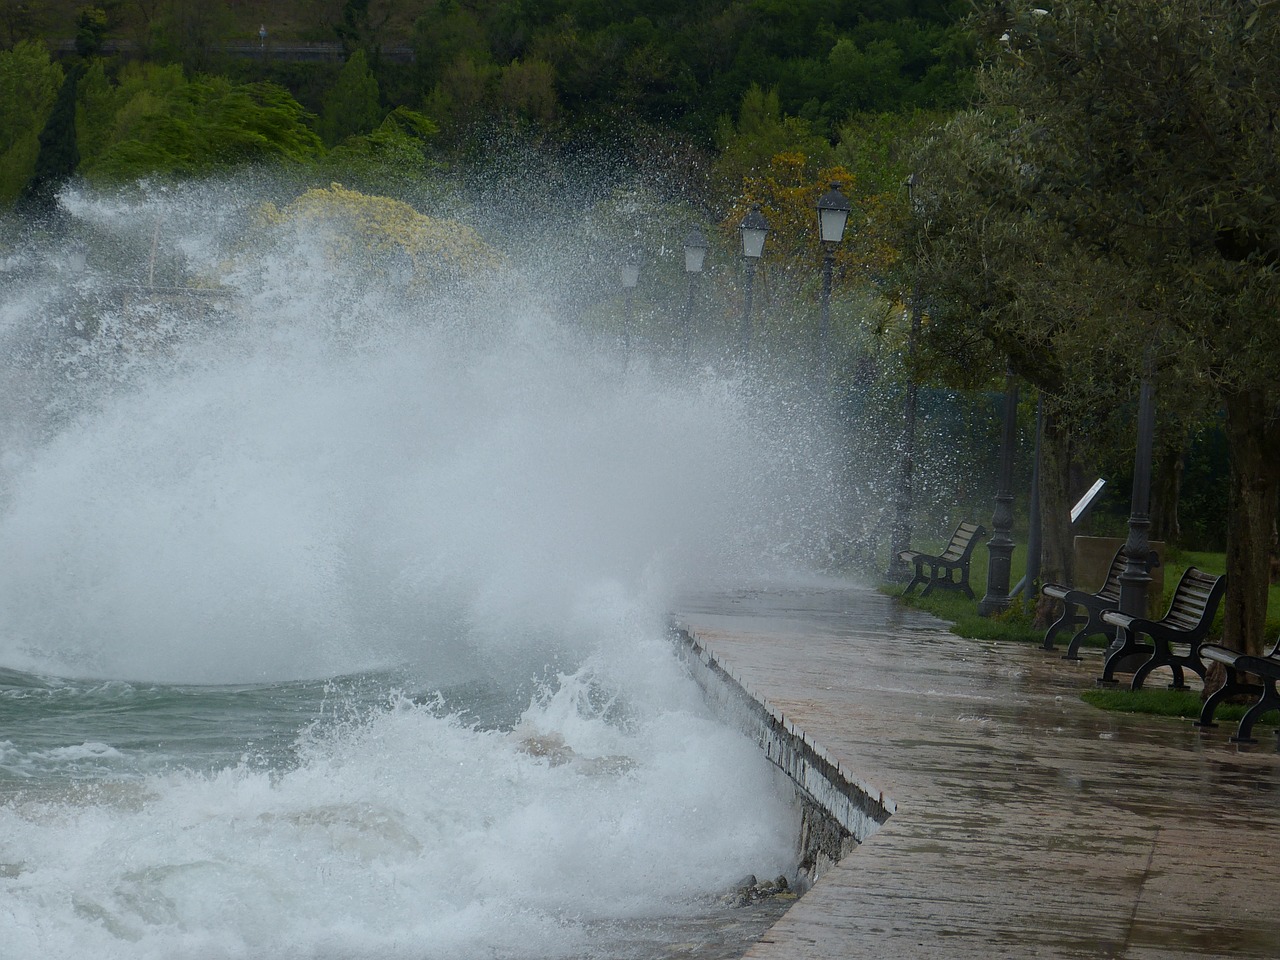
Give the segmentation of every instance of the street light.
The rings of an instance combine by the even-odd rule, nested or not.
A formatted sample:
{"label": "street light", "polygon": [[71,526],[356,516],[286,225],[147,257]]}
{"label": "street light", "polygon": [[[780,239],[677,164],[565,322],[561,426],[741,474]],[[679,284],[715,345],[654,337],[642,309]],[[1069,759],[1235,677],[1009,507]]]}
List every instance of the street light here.
{"label": "street light", "polygon": [[830,316],[830,302],[835,246],[842,241],[851,208],[849,200],[840,192],[840,183],[832,182],[830,190],[818,200],[817,205],[820,238],[824,246],[821,303],[821,314],[818,345],[821,382],[825,387],[829,365],[828,348]]}
{"label": "street light", "polygon": [[1010,602],[1009,592],[1011,559],[1014,545],[1011,535],[1013,518],[1012,464],[1016,433],[1018,394],[1018,383],[1012,369],[1006,369],[1002,438],[999,457],[998,484],[992,521],[993,535],[988,544],[989,555],[987,592],[978,605],[979,615],[989,616],[1007,608]]}
{"label": "street light", "polygon": [[684,347],[685,361],[689,359],[692,334],[694,287],[696,276],[702,272],[708,247],[706,237],[696,228],[689,232],[684,241],[685,269],[688,276],[688,285],[685,312],[684,337]]}
{"label": "street light", "polygon": [[[918,267],[915,272],[909,307],[910,313],[910,328],[907,346],[907,385],[894,522],[889,566],[885,577],[891,582],[908,582],[912,576],[912,567],[900,555],[909,550],[912,528],[914,455],[918,397],[918,385],[915,378],[915,359],[921,328],[921,294]],[[910,211],[913,218],[920,214],[920,205],[915,193],[918,178],[912,172],[903,183],[907,187]]]}
{"label": "street light", "polygon": [[1120,611],[1131,616],[1142,617],[1147,616],[1148,588],[1151,580],[1148,562],[1149,551],[1150,502],[1154,421],[1153,354],[1152,347],[1148,344],[1144,354],[1137,420],[1137,437],[1131,505],[1126,546],[1126,565],[1119,577],[1120,594],[1118,602]]}
{"label": "street light", "polygon": [[632,315],[632,300],[633,290],[637,286],[640,268],[638,252],[633,249],[628,251],[620,268],[620,280],[624,295],[623,352],[624,365],[629,361],[630,339],[630,331]]}
{"label": "street light", "polygon": [[760,204],[756,203],[752,207],[739,226],[743,255],[746,267],[746,280],[741,335],[741,359],[744,365],[749,357],[751,313],[753,294],[754,274],[756,262],[762,255],[764,243],[769,231],[768,225],[761,211]]}

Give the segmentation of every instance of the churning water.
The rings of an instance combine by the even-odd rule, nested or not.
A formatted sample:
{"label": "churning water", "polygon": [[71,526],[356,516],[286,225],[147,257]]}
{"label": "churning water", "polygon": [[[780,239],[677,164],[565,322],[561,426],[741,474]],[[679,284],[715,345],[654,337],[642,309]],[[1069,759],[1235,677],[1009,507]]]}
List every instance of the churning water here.
{"label": "churning water", "polygon": [[[434,958],[664,955],[740,876],[792,872],[798,818],[789,794],[752,743],[711,716],[664,636],[667,591],[742,579],[794,561],[824,522],[830,471],[823,439],[748,385],[720,373],[634,357],[623,370],[613,341],[564,318],[555,283],[502,268],[497,278],[431,290],[393,286],[378,266],[336,263],[305,234],[254,236],[245,188],[221,186],[166,199],[69,198],[71,233],[88,240],[88,268],[77,273],[59,244],[10,251],[0,323],[4,352],[0,454],[0,956],[18,958]],[[207,286],[215,278],[218,294],[156,290],[163,285]]]}

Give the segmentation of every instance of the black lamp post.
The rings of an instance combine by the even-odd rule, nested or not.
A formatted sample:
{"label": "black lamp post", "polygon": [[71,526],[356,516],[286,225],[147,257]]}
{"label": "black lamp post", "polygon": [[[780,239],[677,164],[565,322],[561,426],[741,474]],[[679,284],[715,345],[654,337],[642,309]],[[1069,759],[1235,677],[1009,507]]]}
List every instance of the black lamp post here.
{"label": "black lamp post", "polygon": [[1002,441],[1000,450],[998,484],[992,521],[993,535],[988,544],[989,555],[987,592],[978,605],[979,614],[989,616],[1006,608],[1010,602],[1009,594],[1011,558],[1014,546],[1011,536],[1013,513],[1012,469],[1014,444],[1016,439],[1016,422],[1018,395],[1018,383],[1011,369],[1006,371]]}
{"label": "black lamp post", "polygon": [[1040,496],[1041,448],[1043,437],[1043,392],[1037,397],[1036,427],[1028,517],[1027,556],[1022,595],[1025,600],[1034,602],[1037,595],[1036,583],[1039,579],[1042,559],[1042,530]]}
{"label": "black lamp post", "polygon": [[[901,442],[897,497],[889,563],[885,578],[891,582],[908,582],[913,576],[912,566],[901,558],[902,553],[909,550],[912,530],[914,451],[918,395],[918,386],[915,380],[914,362],[921,325],[919,280],[917,275],[912,291],[910,305],[910,329],[907,347],[907,390],[904,408],[903,436]],[[913,217],[918,211],[914,190],[917,181],[916,175],[912,172],[905,181]]]}
{"label": "black lamp post", "polygon": [[753,205],[739,227],[746,270],[746,280],[741,335],[741,362],[745,365],[749,357],[751,316],[755,265],[763,253],[763,248],[769,229],[758,203]]}
{"label": "black lamp post", "polygon": [[708,244],[703,234],[695,228],[686,237],[684,243],[685,268],[688,276],[688,284],[684,323],[684,360],[689,360],[692,335],[694,291],[695,279],[703,270]]}
{"label": "black lamp post", "polygon": [[1137,435],[1128,535],[1126,543],[1126,565],[1119,577],[1120,594],[1119,605],[1121,611],[1132,616],[1146,616],[1148,589],[1151,579],[1148,571],[1150,514],[1150,496],[1154,426],[1153,350],[1148,346],[1144,355],[1144,367],[1139,396]]}
{"label": "black lamp post", "polygon": [[633,292],[638,283],[639,271],[639,257],[636,251],[632,250],[627,252],[626,256],[620,267],[620,280],[624,295],[623,346],[623,360],[625,365],[629,360],[630,344],[633,303]]}
{"label": "black lamp post", "polygon": [[832,182],[830,190],[819,199],[817,205],[820,238],[824,247],[818,352],[819,372],[824,389],[827,381],[829,362],[830,301],[835,247],[842,241],[851,208],[849,200],[840,192],[840,184]]}

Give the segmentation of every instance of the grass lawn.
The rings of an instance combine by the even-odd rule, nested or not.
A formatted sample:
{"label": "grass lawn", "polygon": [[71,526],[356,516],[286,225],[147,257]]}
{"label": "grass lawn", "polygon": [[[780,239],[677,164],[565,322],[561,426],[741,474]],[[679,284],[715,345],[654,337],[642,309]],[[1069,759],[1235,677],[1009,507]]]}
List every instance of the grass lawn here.
{"label": "grass lawn", "polygon": [[[1102,709],[1190,719],[1199,717],[1202,703],[1199,691],[1176,691],[1164,689],[1145,689],[1138,691],[1115,689],[1089,689],[1080,694],[1084,701]],[[1219,705],[1215,711],[1214,722],[1221,725],[1239,722],[1251,704],[1226,702]],[[1276,726],[1277,715],[1275,711],[1267,713],[1257,726]]]}
{"label": "grass lawn", "polygon": [[[902,597],[903,584],[885,584],[881,589],[888,594],[900,597],[903,603],[924,610],[952,623],[954,632],[964,637],[1035,642],[1042,642],[1045,630],[1033,626],[1035,599],[1016,598],[1007,610],[989,618],[977,614],[977,603],[954,591],[935,591],[929,598],[920,599],[919,588],[913,596]],[[1209,573],[1218,574],[1225,572],[1225,557],[1223,553],[1171,550],[1166,558],[1164,606],[1168,603],[1180,577],[1190,565]],[[983,541],[974,552],[969,581],[976,597],[980,600],[986,593],[988,552]],[[1280,635],[1280,585],[1272,585],[1269,591],[1268,614],[1266,634],[1269,643]],[[1025,550],[1015,549],[1011,563],[1011,587],[1021,579],[1025,571]],[[1220,608],[1210,637],[1221,637],[1221,612]],[[1104,646],[1101,638],[1090,638],[1085,645]],[[940,550],[946,545],[939,542],[922,548]],[[1059,639],[1064,645],[1070,636],[1060,635]]]}
{"label": "grass lawn", "polygon": [[[1046,629],[1033,625],[1035,598],[1015,597],[1008,609],[990,617],[980,616],[977,611],[978,602],[954,591],[936,591],[927,598],[902,595],[904,584],[884,584],[880,589],[908,606],[926,611],[952,624],[952,631],[962,637],[986,640],[1002,640],[1041,643]],[[1189,718],[1198,717],[1201,703],[1200,693],[1150,689],[1141,691],[1089,689],[1081,694],[1085,701],[1104,709]],[[1215,575],[1225,572],[1225,554],[1171,550],[1166,558],[1165,599],[1166,605],[1184,571],[1191,565]],[[983,542],[975,549],[969,583],[979,601],[986,593],[988,553]],[[1268,644],[1280,634],[1280,585],[1272,585],[1269,594],[1267,632]],[[1248,705],[1225,703],[1218,708],[1215,719],[1224,722],[1237,722]],[[1025,570],[1025,551],[1015,549],[1011,565],[1011,587],[1021,579]],[[1220,637],[1222,614],[1220,610],[1210,637]],[[1086,641],[1086,645],[1104,646],[1103,637],[1093,637]],[[1058,643],[1064,647],[1070,635],[1059,634]],[[920,549],[942,549],[944,544],[926,545]]]}

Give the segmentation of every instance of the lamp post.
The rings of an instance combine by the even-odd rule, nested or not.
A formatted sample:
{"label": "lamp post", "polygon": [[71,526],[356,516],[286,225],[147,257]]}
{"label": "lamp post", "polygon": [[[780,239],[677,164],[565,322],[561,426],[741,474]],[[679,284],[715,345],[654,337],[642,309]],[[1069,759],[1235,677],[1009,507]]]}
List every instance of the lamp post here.
{"label": "lamp post", "polygon": [[818,200],[817,205],[820,238],[824,247],[818,353],[820,380],[824,388],[827,382],[829,362],[830,301],[835,248],[842,240],[851,208],[849,200],[840,192],[840,183],[832,182],[830,190]]}
{"label": "lamp post", "polygon": [[635,250],[629,250],[620,268],[620,280],[624,295],[623,346],[623,357],[624,365],[629,362],[630,342],[630,332],[632,317],[632,304],[633,292],[638,283],[639,271],[639,256]]}
{"label": "lamp post", "polygon": [[1043,391],[1037,396],[1036,427],[1028,517],[1027,558],[1025,574],[1022,582],[1023,588],[1022,594],[1025,600],[1034,602],[1037,595],[1036,583],[1039,579],[1042,559],[1042,530],[1040,497],[1041,447],[1043,436]]}
{"label": "lamp post", "polygon": [[[908,582],[913,576],[912,566],[902,559],[901,554],[909,550],[912,530],[914,451],[918,397],[918,388],[914,373],[914,363],[921,325],[919,277],[917,272],[910,300],[910,328],[907,346],[907,383],[897,491],[889,564],[886,574],[888,582]],[[913,216],[919,211],[914,191],[918,178],[912,172],[904,183],[908,190],[909,205]]]}
{"label": "lamp post", "polygon": [[1119,609],[1131,616],[1146,616],[1148,587],[1151,579],[1148,569],[1150,514],[1150,496],[1154,426],[1153,352],[1149,345],[1144,354],[1143,378],[1140,386],[1134,472],[1128,534],[1126,545],[1126,565],[1119,577]]}
{"label": "lamp post", "polygon": [[1007,369],[997,491],[992,521],[993,535],[988,544],[989,555],[987,592],[978,605],[979,615],[989,616],[1006,608],[1010,602],[1009,594],[1011,558],[1014,547],[1011,535],[1013,516],[1012,468],[1014,447],[1016,436],[1016,420],[1018,396],[1018,383],[1011,369]]}
{"label": "lamp post", "polygon": [[761,211],[760,204],[755,203],[739,226],[746,271],[746,279],[741,334],[741,345],[740,358],[744,367],[749,357],[751,317],[755,264],[762,255],[764,243],[769,231],[768,225]]}
{"label": "lamp post", "polygon": [[692,334],[694,291],[695,279],[703,270],[708,244],[703,234],[696,228],[689,232],[684,241],[685,268],[688,278],[688,283],[684,322],[684,358],[687,363],[690,356]]}

